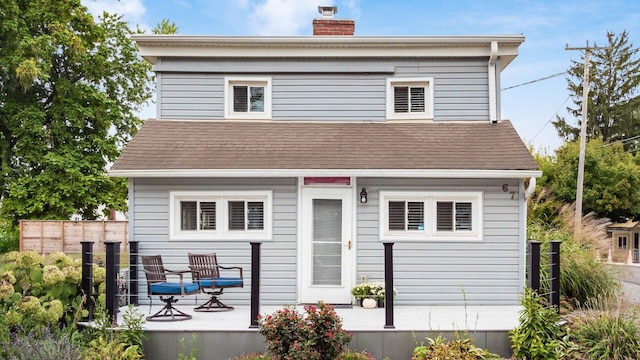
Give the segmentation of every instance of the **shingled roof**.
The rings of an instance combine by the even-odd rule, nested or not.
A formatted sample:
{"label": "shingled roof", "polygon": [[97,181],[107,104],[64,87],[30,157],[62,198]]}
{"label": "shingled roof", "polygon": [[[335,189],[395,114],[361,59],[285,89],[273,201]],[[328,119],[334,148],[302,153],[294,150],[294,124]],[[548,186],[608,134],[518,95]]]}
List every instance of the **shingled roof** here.
{"label": "shingled roof", "polygon": [[501,170],[538,170],[537,164],[509,121],[502,121],[495,124],[488,122],[405,123],[350,122],[254,122],[153,120],[146,121],[111,168],[110,172],[125,176],[129,172],[145,170],[175,170],[324,169],[371,169],[410,170],[414,169]]}

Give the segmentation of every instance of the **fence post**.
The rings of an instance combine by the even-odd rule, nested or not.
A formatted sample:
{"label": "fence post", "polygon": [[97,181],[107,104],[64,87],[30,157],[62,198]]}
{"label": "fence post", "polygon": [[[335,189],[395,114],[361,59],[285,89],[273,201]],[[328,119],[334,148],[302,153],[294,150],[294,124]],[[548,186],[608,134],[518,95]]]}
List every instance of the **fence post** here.
{"label": "fence post", "polygon": [[541,242],[539,241],[530,240],[528,243],[529,247],[529,288],[533,289],[537,293],[539,293],[540,285],[540,259],[541,251],[540,253]]}
{"label": "fence post", "polygon": [[393,248],[394,243],[384,243],[385,269],[385,322],[384,329],[394,329],[394,314],[393,291]]}
{"label": "fence post", "polygon": [[561,241],[555,240],[550,242],[550,279],[551,283],[550,302],[551,306],[555,307],[558,314],[560,310],[560,247]]}
{"label": "fence post", "polygon": [[111,242],[105,242],[106,250],[106,304],[108,316],[111,318],[111,323],[115,326],[117,326],[118,288],[117,287],[117,282],[119,271],[120,249],[120,241],[113,241]]}
{"label": "fence post", "polygon": [[82,264],[82,275],[81,288],[86,300],[85,307],[88,311],[88,315],[87,319],[92,322],[93,318],[93,308],[94,306],[92,288],[93,290],[93,245],[94,243],[90,241],[81,241],[82,257],[81,256]]}
{"label": "fence post", "polygon": [[261,242],[251,242],[251,295],[250,324],[249,328],[258,328],[259,303],[260,291],[260,250]]}
{"label": "fence post", "polygon": [[129,244],[129,286],[128,284],[130,299],[130,303],[136,306],[140,305],[139,304],[138,295],[138,262],[137,264],[139,241],[130,241]]}

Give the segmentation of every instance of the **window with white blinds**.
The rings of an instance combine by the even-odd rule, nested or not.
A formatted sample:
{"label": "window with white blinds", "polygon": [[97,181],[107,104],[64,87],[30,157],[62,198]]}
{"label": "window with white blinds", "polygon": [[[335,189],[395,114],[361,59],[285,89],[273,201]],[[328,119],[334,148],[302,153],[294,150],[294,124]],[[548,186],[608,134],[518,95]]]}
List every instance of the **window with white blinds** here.
{"label": "window with white blinds", "polygon": [[271,192],[253,191],[245,192],[171,192],[171,232],[172,238],[199,239],[234,239],[238,238],[257,239],[266,239],[271,237]]}
{"label": "window with white blinds", "polygon": [[271,116],[271,78],[265,77],[227,77],[225,80],[225,117],[235,119],[269,119]]}
{"label": "window with white blinds", "polygon": [[380,233],[382,239],[404,239],[427,240],[449,239],[468,240],[482,240],[482,234],[482,192],[409,192],[381,191],[380,196],[381,201],[380,214]]}
{"label": "window with white blinds", "polygon": [[416,119],[433,120],[433,78],[389,78],[387,81],[387,118],[392,119]]}

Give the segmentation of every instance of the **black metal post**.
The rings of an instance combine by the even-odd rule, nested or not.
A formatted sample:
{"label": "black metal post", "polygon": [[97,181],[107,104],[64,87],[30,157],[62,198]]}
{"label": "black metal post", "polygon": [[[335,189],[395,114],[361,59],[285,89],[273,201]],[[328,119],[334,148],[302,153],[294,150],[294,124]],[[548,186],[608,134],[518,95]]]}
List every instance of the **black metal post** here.
{"label": "black metal post", "polygon": [[259,305],[260,289],[260,250],[261,242],[251,242],[251,295],[250,324],[249,328],[258,328]]}
{"label": "black metal post", "polygon": [[385,267],[385,322],[384,329],[394,329],[394,314],[393,291],[394,286],[393,281],[393,243],[384,243]]}
{"label": "black metal post", "polygon": [[92,289],[93,289],[93,267],[92,269],[93,261],[93,242],[89,241],[81,241],[82,253],[82,278],[81,285],[86,301],[85,305],[84,305],[88,312],[87,320],[92,321],[93,319],[93,309],[94,305]]}
{"label": "black metal post", "polygon": [[561,280],[560,275],[560,247],[561,241],[555,240],[550,242],[550,277],[551,283],[550,302],[551,306],[554,306],[559,313],[560,310],[560,284]]}
{"label": "black metal post", "polygon": [[117,280],[119,272],[120,244],[119,240],[114,242],[105,242],[106,250],[106,304],[108,316],[111,318],[111,323],[115,326],[117,326],[117,315],[118,299]]}
{"label": "black metal post", "polygon": [[138,262],[137,264],[139,243],[138,241],[129,241],[129,284],[128,286],[130,298],[130,303],[136,306],[139,304],[138,295]]}
{"label": "black metal post", "polygon": [[541,242],[539,241],[530,240],[528,243],[529,247],[529,287],[538,293],[540,288],[540,250]]}

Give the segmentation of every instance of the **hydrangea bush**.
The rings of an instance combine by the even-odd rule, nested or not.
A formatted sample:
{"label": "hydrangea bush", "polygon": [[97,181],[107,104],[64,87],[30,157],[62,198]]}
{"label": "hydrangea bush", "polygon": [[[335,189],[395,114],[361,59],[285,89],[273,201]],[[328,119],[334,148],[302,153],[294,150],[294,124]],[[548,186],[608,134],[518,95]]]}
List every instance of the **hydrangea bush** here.
{"label": "hydrangea bush", "polygon": [[[63,253],[57,252],[43,256],[32,251],[12,252],[5,255],[4,260],[4,268],[0,270],[0,315],[4,317],[4,323],[8,329],[20,328],[26,332],[34,328],[64,322],[68,324],[73,321],[75,313],[81,308],[83,301],[83,295],[81,289],[81,260],[71,258]],[[94,284],[99,289],[104,286],[105,272],[103,268],[94,266]]]}

